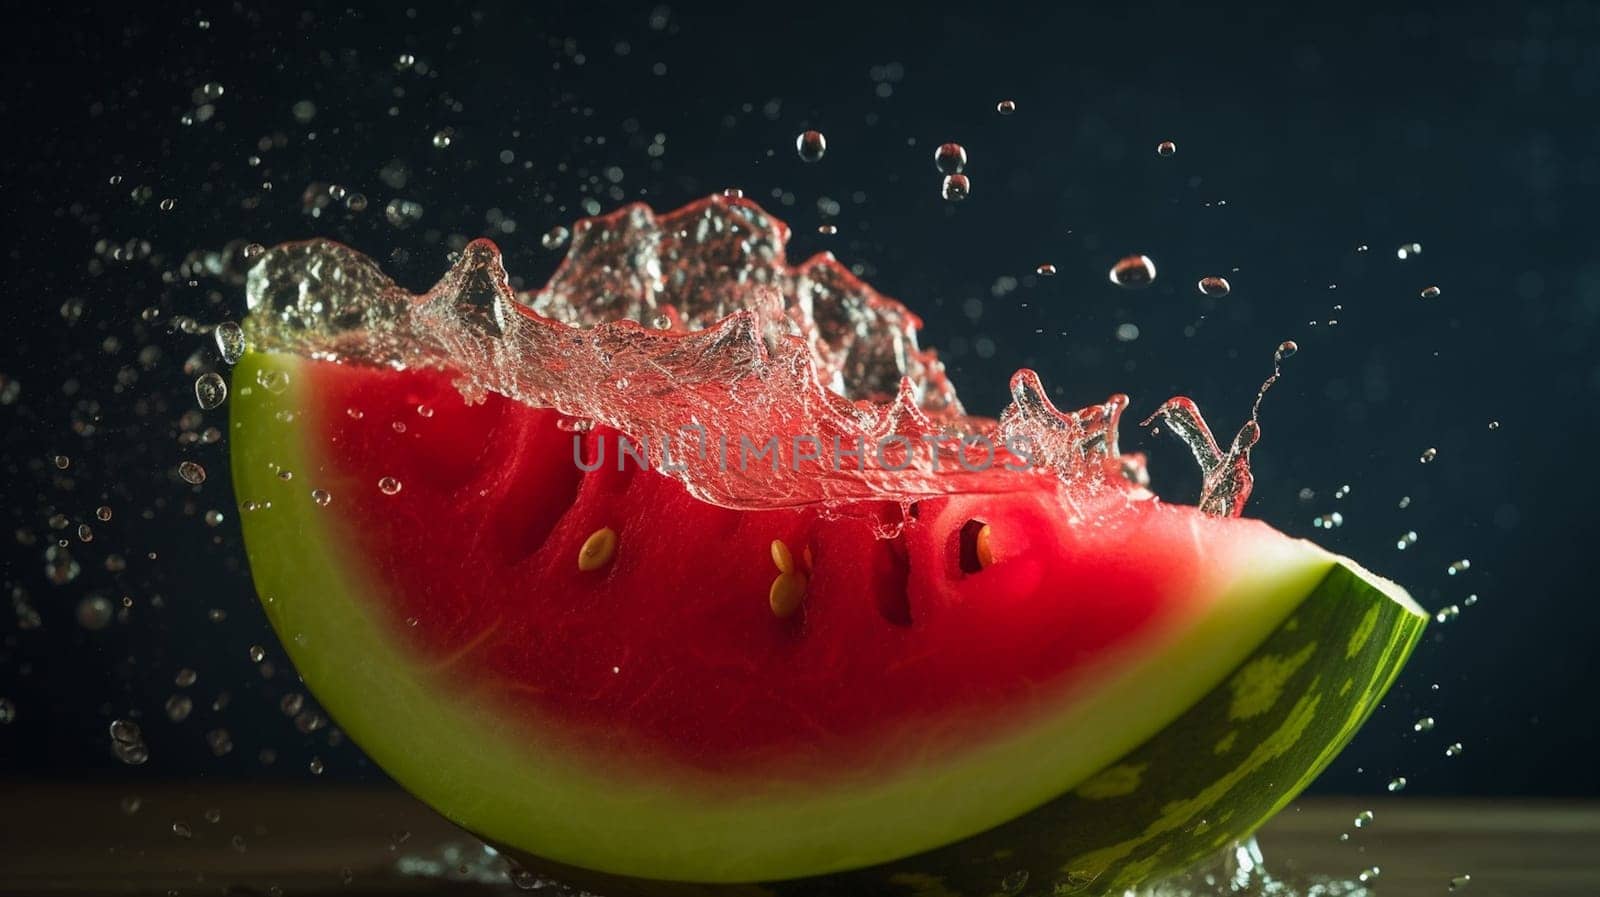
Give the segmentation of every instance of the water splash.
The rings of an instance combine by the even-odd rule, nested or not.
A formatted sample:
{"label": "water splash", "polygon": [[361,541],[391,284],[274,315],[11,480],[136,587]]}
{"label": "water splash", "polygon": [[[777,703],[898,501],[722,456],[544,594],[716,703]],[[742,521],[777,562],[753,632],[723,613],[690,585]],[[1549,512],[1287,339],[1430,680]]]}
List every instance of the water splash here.
{"label": "water splash", "polygon": [[[530,294],[513,291],[498,248],[484,238],[470,243],[435,287],[416,296],[394,284],[369,257],[326,239],[284,244],[258,255],[248,272],[246,336],[252,346],[345,363],[449,369],[469,402],[492,392],[593,424],[605,424],[640,440],[650,464],[682,481],[698,498],[729,507],[767,508],[873,499],[906,501],[955,492],[1006,492],[1053,483],[1069,502],[1099,497],[1150,499],[1142,455],[1119,453],[1116,434],[1126,395],[1070,413],[1055,408],[1034,371],[1020,370],[1011,381],[1012,402],[997,421],[966,414],[936,354],[917,345],[920,320],[903,305],[874,291],[826,252],[793,266],[784,259],[789,227],[738,194],[721,194],[659,216],[640,203],[574,225],[566,258],[546,286]],[[1260,433],[1252,421],[1226,456],[1219,452],[1192,401],[1177,397],[1157,411],[1193,437],[1210,486],[1201,504],[1209,513],[1238,515],[1248,495],[1248,450]],[[780,445],[785,464],[729,464],[725,446],[747,437],[753,447],[800,436],[823,448],[822,463],[802,465],[799,446]]]}

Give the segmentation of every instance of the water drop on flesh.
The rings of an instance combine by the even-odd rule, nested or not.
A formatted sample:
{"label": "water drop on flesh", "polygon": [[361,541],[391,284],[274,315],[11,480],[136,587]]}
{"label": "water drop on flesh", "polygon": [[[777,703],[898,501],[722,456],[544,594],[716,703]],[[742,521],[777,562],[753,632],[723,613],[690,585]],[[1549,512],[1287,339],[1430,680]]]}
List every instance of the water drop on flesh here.
{"label": "water drop on flesh", "polygon": [[401,482],[394,477],[384,476],[378,482],[378,488],[383,494],[392,496],[400,492],[402,488]]}
{"label": "water drop on flesh", "polygon": [[967,153],[962,145],[954,142],[947,142],[937,147],[934,156],[936,168],[941,174],[959,174],[963,171],[967,163]]}
{"label": "water drop on flesh", "polygon": [[968,177],[962,174],[952,174],[946,176],[943,180],[941,188],[941,195],[943,199],[953,202],[958,202],[967,198],[970,193],[970,183]]}
{"label": "water drop on flesh", "polygon": [[1220,297],[1227,296],[1231,291],[1231,284],[1224,278],[1220,276],[1208,276],[1200,279],[1196,285],[1201,294],[1210,297]]}
{"label": "water drop on flesh", "polygon": [[1142,289],[1149,286],[1156,277],[1156,268],[1152,260],[1147,255],[1127,255],[1119,260],[1110,270],[1108,276],[1111,283],[1127,289]]}
{"label": "water drop on flesh", "polygon": [[798,156],[804,162],[813,163],[821,160],[826,153],[826,138],[821,132],[814,130],[807,130],[796,137],[795,145]]}

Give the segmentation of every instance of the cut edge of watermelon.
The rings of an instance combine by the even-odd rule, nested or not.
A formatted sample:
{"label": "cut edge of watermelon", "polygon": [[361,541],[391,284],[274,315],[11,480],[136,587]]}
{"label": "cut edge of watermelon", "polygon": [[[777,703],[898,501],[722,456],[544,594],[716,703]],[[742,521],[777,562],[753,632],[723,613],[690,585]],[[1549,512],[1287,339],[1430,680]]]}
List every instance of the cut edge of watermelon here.
{"label": "cut edge of watermelon", "polygon": [[[1423,614],[1402,588],[1307,542],[1284,540],[1272,556],[1263,557],[1192,627],[1160,650],[1111,661],[1097,688],[1068,711],[979,747],[941,769],[915,768],[893,781],[801,793],[754,783],[742,799],[707,801],[691,775],[623,776],[586,767],[583,758],[536,743],[526,727],[499,723],[491,710],[433,680],[411,663],[349,576],[350,553],[306,488],[277,478],[279,468],[314,474],[319,466],[298,437],[299,423],[281,413],[302,411],[298,357],[250,352],[235,369],[231,453],[236,493],[258,507],[242,514],[253,576],[266,611],[302,677],[336,720],[388,774],[457,824],[562,864],[646,879],[715,882],[771,881],[848,870],[913,855],[994,827],[1067,793],[1159,732],[1226,679],[1340,565],[1414,616]],[[257,384],[266,368],[289,373],[289,388],[277,395]],[[317,640],[337,634],[340,644],[331,649]]]}

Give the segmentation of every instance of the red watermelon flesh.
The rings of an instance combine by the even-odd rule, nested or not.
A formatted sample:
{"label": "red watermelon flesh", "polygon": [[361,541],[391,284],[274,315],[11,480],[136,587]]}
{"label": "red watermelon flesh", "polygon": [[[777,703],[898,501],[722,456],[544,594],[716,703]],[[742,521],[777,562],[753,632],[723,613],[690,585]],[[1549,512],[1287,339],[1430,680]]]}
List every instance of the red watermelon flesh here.
{"label": "red watermelon flesh", "polygon": [[[334,496],[327,513],[353,536],[352,562],[370,565],[376,614],[419,658],[462,689],[490,692],[509,717],[569,730],[589,758],[665,757],[714,774],[830,778],[957,750],[977,731],[1021,723],[1094,684],[1107,657],[1138,652],[1190,625],[1263,551],[1295,551],[1258,521],[1202,520],[1194,509],[1115,496],[1091,519],[1069,520],[1047,480],[1034,492],[924,500],[913,505],[898,537],[877,535],[902,515],[895,503],[829,510],[736,511],[694,500],[674,479],[615,460],[618,433],[601,428],[577,438],[591,465],[605,442],[605,465],[585,475],[574,461],[574,434],[558,427],[559,413],[492,396],[481,405],[465,405],[446,375],[318,364],[301,368],[312,397],[303,425],[325,441],[313,484]],[[812,559],[802,613],[779,621],[768,607],[773,539]],[[961,568],[962,530],[971,519],[990,525],[995,564],[970,574]],[[580,571],[575,560],[584,540],[602,526],[619,533],[615,561],[602,571]],[[402,484],[395,496],[378,488],[383,476]]]}

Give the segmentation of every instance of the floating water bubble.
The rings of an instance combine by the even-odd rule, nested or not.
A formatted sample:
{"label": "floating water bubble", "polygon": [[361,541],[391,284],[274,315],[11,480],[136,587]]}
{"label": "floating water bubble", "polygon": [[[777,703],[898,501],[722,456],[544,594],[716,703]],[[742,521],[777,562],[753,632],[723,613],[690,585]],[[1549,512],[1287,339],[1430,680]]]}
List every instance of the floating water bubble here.
{"label": "floating water bubble", "polygon": [[113,509],[109,506],[102,505],[96,509],[95,515],[97,519],[103,522],[109,522],[113,517]]}
{"label": "floating water bubble", "polygon": [[1117,340],[1121,342],[1129,342],[1136,341],[1139,337],[1141,332],[1139,327],[1135,323],[1128,322],[1118,325],[1113,334]]}
{"label": "floating water bubble", "polygon": [[1017,105],[1014,100],[1006,99],[998,102],[996,106],[997,112],[1002,115],[1011,115],[1016,111]]}
{"label": "floating water bubble", "polygon": [[1335,490],[1334,495],[1335,499],[1342,499],[1350,494],[1352,487],[1348,484],[1343,484]]}
{"label": "floating water bubble", "polygon": [[1427,732],[1433,730],[1435,723],[1434,717],[1421,717],[1414,723],[1413,728],[1415,732]]}
{"label": "floating water bubble", "polygon": [[1358,880],[1363,883],[1369,883],[1378,878],[1381,874],[1381,868],[1375,865],[1370,867],[1358,874]]}
{"label": "floating water bubble", "polygon": [[169,697],[165,704],[165,712],[169,719],[175,723],[183,722],[191,714],[193,707],[193,702],[191,698],[185,695],[175,695]]}
{"label": "floating water bubble", "polygon": [[1313,524],[1314,528],[1327,529],[1333,529],[1342,526],[1344,521],[1341,513],[1337,512],[1321,515],[1313,519]]}
{"label": "floating water bubble", "polygon": [[260,663],[266,658],[265,649],[258,645],[251,645],[248,650],[248,655],[251,661],[255,663]]}
{"label": "floating water bubble", "polygon": [[446,128],[435,132],[430,140],[434,148],[441,149],[448,148],[451,144],[453,140],[453,130]]}
{"label": "floating water bubble", "polygon": [[182,461],[177,468],[178,475],[187,483],[194,485],[204,484],[207,475],[203,466],[193,461]]}
{"label": "floating water bubble", "polygon": [[1387,790],[1391,792],[1398,792],[1404,790],[1409,781],[1403,776],[1392,778],[1387,786]]}
{"label": "floating water bubble", "polygon": [[158,204],[158,208],[162,211],[170,211],[174,209],[176,204],[175,199],[169,197],[161,200]]}
{"label": "floating water bubble", "polygon": [[830,236],[837,233],[837,226],[832,224],[820,224],[817,229],[818,233],[826,236]]}
{"label": "floating water bubble", "polygon": [[1125,256],[1113,265],[1108,274],[1110,282],[1120,287],[1131,289],[1141,289],[1149,286],[1156,277],[1156,268],[1153,262],[1148,256],[1139,254]]}
{"label": "floating water bubble", "polygon": [[194,389],[197,402],[202,409],[212,410],[220,406],[226,399],[228,390],[226,383],[220,375],[214,372],[209,372],[197,378],[194,384]]}
{"label": "floating water bubble", "polygon": [[245,339],[241,326],[231,321],[225,321],[217,325],[213,333],[219,352],[224,362],[231,365],[237,363],[244,353],[245,349]]}
{"label": "floating water bubble", "polygon": [[1461,755],[1464,751],[1464,746],[1459,742],[1454,742],[1445,749],[1445,756],[1451,758]]}
{"label": "floating water bubble", "polygon": [[548,250],[556,250],[562,248],[567,242],[570,236],[570,232],[566,227],[558,225],[547,231],[541,238],[541,245]]}
{"label": "floating water bubble", "polygon": [[1431,285],[1424,288],[1420,291],[1420,298],[1425,299],[1430,299],[1437,298],[1441,293],[1440,287]]}
{"label": "floating water bubble", "polygon": [[1470,883],[1471,879],[1470,874],[1464,874],[1453,877],[1448,884],[1448,890],[1452,892],[1464,889]]}
{"label": "floating water bubble", "polygon": [[[1279,344],[1274,353],[1274,360],[1275,364],[1292,357],[1298,352],[1298,344],[1292,340],[1286,340]],[[1345,494],[1348,494],[1348,487],[1345,487]],[[1336,497],[1342,497],[1342,495],[1336,494]]]}
{"label": "floating water bubble", "polygon": [[175,674],[174,681],[175,685],[182,687],[188,687],[193,685],[197,681],[198,675],[194,670],[187,668],[182,668]]}
{"label": "floating water bubble", "polygon": [[421,218],[424,210],[420,204],[411,200],[393,199],[385,206],[385,218],[390,224],[398,229],[404,229],[409,227]]}
{"label": "floating water bubble", "polygon": [[1039,265],[1036,269],[1036,274],[1040,276],[1055,276],[1057,272],[1056,266],[1047,263]]}
{"label": "floating water bubble", "polygon": [[1473,606],[1478,603],[1479,597],[1475,592],[1466,596],[1462,603],[1464,606],[1469,607]]}
{"label": "floating water bubble", "polygon": [[396,478],[389,476],[384,476],[378,482],[378,487],[381,492],[386,495],[394,495],[400,492],[402,488],[401,482]]}
{"label": "floating water bubble", "polygon": [[934,159],[937,170],[942,174],[958,174],[963,172],[968,160],[967,153],[964,147],[960,143],[948,142],[940,145],[935,150]]}
{"label": "floating water bubble", "polygon": [[1406,260],[1422,253],[1422,246],[1418,243],[1413,242],[1401,245],[1396,252],[1397,259]]}
{"label": "floating water bubble", "polygon": [[1157,147],[1157,152],[1159,156],[1165,157],[1174,155],[1176,151],[1176,144],[1172,141],[1166,140],[1160,142]]}
{"label": "floating water bubble", "polygon": [[205,83],[200,90],[204,98],[212,100],[221,98],[225,92],[224,86],[220,82],[213,81]]}
{"label": "floating water bubble", "polygon": [[950,174],[944,178],[941,187],[941,197],[947,201],[958,202],[964,200],[970,195],[970,180],[963,174]]}
{"label": "floating water bubble", "polygon": [[1211,297],[1220,297],[1227,296],[1231,291],[1231,285],[1226,279],[1220,276],[1208,276],[1200,279],[1196,285],[1201,294]]}
{"label": "floating water bubble", "polygon": [[228,730],[219,728],[208,731],[205,736],[207,744],[214,756],[220,757],[232,752],[234,746]]}
{"label": "floating water bubble", "polygon": [[1446,570],[1447,574],[1452,576],[1459,575],[1470,569],[1471,563],[1469,559],[1459,559],[1449,564]]}
{"label": "floating water bubble", "polygon": [[188,824],[181,821],[176,821],[171,824],[171,829],[174,834],[180,838],[189,839],[193,837],[193,833],[192,829]]}
{"label": "floating water bubble", "polygon": [[1458,618],[1461,611],[1460,606],[1452,604],[1440,609],[1434,616],[1436,622],[1442,624],[1450,622]]}
{"label": "floating water bubble", "polygon": [[395,63],[395,69],[402,71],[409,70],[414,66],[416,61],[414,55],[410,53],[402,53],[397,56]]}
{"label": "floating water bubble", "polygon": [[795,140],[796,152],[801,160],[808,163],[813,163],[821,160],[825,154],[827,146],[826,138],[822,133],[816,130],[807,130],[798,135]]}
{"label": "floating water bubble", "polygon": [[1418,542],[1418,534],[1414,531],[1408,531],[1399,538],[1396,543],[1396,548],[1400,550],[1405,550]]}

